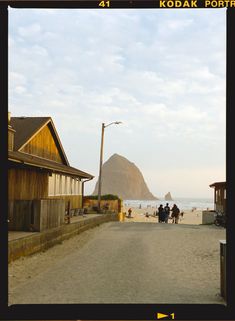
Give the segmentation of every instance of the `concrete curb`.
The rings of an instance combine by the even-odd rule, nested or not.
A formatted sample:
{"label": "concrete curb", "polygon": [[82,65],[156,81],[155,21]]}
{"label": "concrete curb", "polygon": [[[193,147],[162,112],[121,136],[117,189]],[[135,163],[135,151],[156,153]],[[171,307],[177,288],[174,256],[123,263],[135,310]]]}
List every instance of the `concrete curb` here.
{"label": "concrete curb", "polygon": [[80,221],[69,224],[63,225],[59,227],[40,232],[35,233],[35,234],[9,241],[8,244],[8,263],[9,263],[23,256],[31,255],[37,252],[45,250],[57,244],[59,244],[63,241],[71,237],[81,233],[86,230],[94,227],[106,222],[119,220],[118,214],[100,214],[95,217],[87,217]]}

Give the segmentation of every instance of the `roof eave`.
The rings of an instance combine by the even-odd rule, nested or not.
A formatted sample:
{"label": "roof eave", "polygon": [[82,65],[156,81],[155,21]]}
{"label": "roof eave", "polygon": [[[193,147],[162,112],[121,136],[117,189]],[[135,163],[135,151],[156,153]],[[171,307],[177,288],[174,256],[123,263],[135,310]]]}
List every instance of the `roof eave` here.
{"label": "roof eave", "polygon": [[226,182],[217,182],[210,184],[209,187],[223,186],[226,186]]}
{"label": "roof eave", "polygon": [[13,162],[22,164],[28,166],[35,167],[33,168],[46,169],[52,171],[52,172],[61,173],[74,176],[83,179],[93,179],[94,177],[94,176],[84,172],[82,173],[77,173],[64,169],[65,170],[61,169],[55,168],[53,166],[41,164],[40,165],[29,161],[26,161],[14,158],[15,157],[9,157],[8,160]]}

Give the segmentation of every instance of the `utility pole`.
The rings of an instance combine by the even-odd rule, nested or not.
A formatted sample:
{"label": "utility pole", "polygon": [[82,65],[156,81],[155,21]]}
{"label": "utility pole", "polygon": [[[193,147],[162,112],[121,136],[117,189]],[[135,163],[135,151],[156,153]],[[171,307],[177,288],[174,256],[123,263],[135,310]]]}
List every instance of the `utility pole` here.
{"label": "utility pole", "polygon": [[113,124],[117,124],[116,125],[123,123],[119,121],[115,121],[117,122],[112,122],[107,125],[104,124],[106,123],[102,123],[101,141],[100,154],[99,174],[98,187],[98,211],[100,214],[101,210],[101,196],[102,178],[102,170],[103,158],[103,154],[104,136],[104,129],[109,126]]}
{"label": "utility pole", "polygon": [[106,124],[102,123],[101,141],[100,152],[100,158],[99,173],[98,190],[98,210],[100,213],[101,209],[101,193],[102,177],[102,172],[103,156],[103,151],[104,137],[104,133],[105,125]]}

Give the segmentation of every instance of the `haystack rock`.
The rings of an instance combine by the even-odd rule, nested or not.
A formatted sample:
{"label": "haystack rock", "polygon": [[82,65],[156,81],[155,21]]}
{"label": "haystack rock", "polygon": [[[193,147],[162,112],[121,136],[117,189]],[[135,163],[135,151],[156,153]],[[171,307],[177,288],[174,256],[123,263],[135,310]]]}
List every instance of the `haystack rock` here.
{"label": "haystack rock", "polygon": [[[145,182],[142,174],[135,164],[131,162],[124,157],[117,154],[114,154],[103,164],[102,169],[102,195],[107,194],[112,194],[117,195],[124,200],[158,200],[149,190]],[[93,195],[98,195],[98,183],[97,181]]]}
{"label": "haystack rock", "polygon": [[166,197],[164,197],[166,201],[173,201],[172,197],[170,192],[169,192],[164,196]]}

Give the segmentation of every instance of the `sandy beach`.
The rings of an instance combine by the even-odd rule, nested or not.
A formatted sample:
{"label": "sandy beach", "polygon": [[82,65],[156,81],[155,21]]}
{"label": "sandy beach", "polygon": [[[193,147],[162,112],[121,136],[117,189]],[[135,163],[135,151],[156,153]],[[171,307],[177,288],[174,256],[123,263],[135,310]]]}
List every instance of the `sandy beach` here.
{"label": "sandy beach", "polygon": [[[131,218],[127,218],[129,207],[124,206],[122,211],[126,213],[125,222],[147,222],[151,223],[156,222],[158,223],[158,215],[156,218],[155,211],[156,213],[156,208],[149,207],[147,208],[140,208],[142,209],[132,207],[132,211]],[[202,224],[202,210],[181,210],[182,213],[183,211],[183,216],[180,216],[179,223],[180,224],[193,224],[198,225]],[[168,223],[172,223],[172,219],[169,219]],[[146,217],[146,213],[148,213],[149,217]]]}

